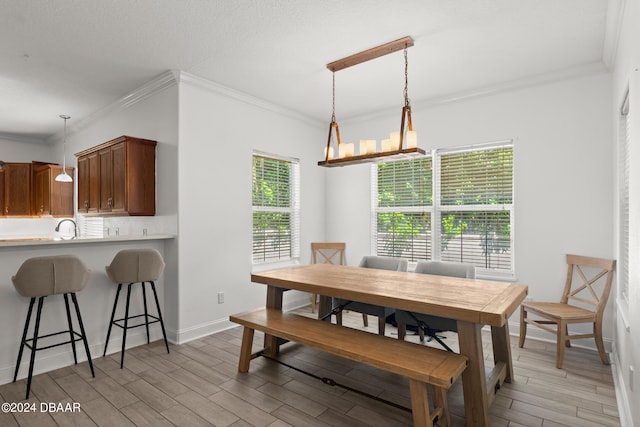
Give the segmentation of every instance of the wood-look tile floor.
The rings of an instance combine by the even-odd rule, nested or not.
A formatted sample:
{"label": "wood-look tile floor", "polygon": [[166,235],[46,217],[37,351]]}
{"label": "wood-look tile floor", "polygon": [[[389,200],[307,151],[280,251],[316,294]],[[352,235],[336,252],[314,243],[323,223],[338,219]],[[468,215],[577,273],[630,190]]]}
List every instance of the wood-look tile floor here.
{"label": "wood-look tile floor", "polygon": [[[38,410],[34,413],[0,413],[0,426],[148,426],[153,427],[174,426],[405,426],[413,424],[410,413],[346,389],[329,385],[296,370],[263,358],[253,359],[249,374],[238,374],[237,365],[242,331],[240,327],[177,346],[173,344],[168,355],[161,341],[127,350],[124,369],[119,369],[119,353],[93,360],[97,377],[91,378],[87,362],[34,376],[30,400],[24,401],[26,380],[0,386],[0,402],[33,402]],[[573,348],[567,351],[563,370],[555,369],[555,345],[528,339],[524,349],[518,349],[516,339],[512,339],[515,381],[499,390],[490,410],[492,426],[580,426],[620,426],[610,366],[602,365],[596,352]],[[321,377],[329,377],[342,384],[405,407],[410,407],[408,382],[403,378],[290,342],[283,347],[280,358],[288,364]],[[457,381],[448,394],[454,426],[464,426],[461,382]],[[77,412],[40,411],[42,403],[80,404]],[[356,313],[345,313],[345,325],[362,328],[362,317]],[[490,334],[484,334],[486,364],[492,365]],[[456,349],[456,334],[447,334],[447,343]],[[254,351],[259,348],[263,334],[256,333]],[[387,335],[395,337],[396,329],[388,325]],[[310,314],[308,309],[300,309],[299,314]],[[418,342],[417,336],[409,336],[409,340]],[[370,326],[378,323],[370,317]]]}

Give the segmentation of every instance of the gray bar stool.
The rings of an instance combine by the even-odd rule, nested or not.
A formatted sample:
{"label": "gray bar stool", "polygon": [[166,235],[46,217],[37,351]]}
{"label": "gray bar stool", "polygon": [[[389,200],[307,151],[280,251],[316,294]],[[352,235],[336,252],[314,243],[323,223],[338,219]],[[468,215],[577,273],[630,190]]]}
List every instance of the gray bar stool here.
{"label": "gray bar stool", "polygon": [[[106,266],[106,272],[111,281],[118,286],[108,330],[103,357],[106,355],[108,344],[113,324],[123,329],[123,335],[120,367],[123,368],[127,330],[142,326],[146,326],[147,343],[150,344],[149,329],[149,324],[160,322],[166,348],[169,354],[169,348],[154,281],[158,279],[164,270],[165,264],[160,253],[154,249],[127,249],[117,253],[109,266]],[[144,303],[144,314],[129,316],[131,289],[134,283],[141,283]],[[118,299],[124,283],[128,284],[124,318],[114,320]],[[157,311],[157,316],[148,314],[145,285],[148,281],[151,286],[155,300]],[[144,317],[144,322],[129,326],[129,319]]]}
{"label": "gray bar stool", "polygon": [[[75,364],[77,364],[77,358],[75,342],[81,340],[83,341],[92,376],[95,378],[95,374],[83,324],[75,292],[84,289],[90,277],[90,272],[78,257],[71,255],[54,256],[38,257],[27,259],[21,266],[12,280],[17,292],[22,296],[30,298],[30,302],[20,347],[13,381],[16,381],[24,348],[26,345],[31,351],[26,394],[26,399],[29,398],[36,351],[71,343]],[[48,296],[62,294],[64,299],[69,330],[38,336],[44,299]],[[70,340],[42,347],[37,347],[38,339],[69,333]],[[37,297],[38,303],[33,338],[26,339],[34,304]],[[80,333],[74,330],[70,312],[68,297],[69,293],[74,304]]]}

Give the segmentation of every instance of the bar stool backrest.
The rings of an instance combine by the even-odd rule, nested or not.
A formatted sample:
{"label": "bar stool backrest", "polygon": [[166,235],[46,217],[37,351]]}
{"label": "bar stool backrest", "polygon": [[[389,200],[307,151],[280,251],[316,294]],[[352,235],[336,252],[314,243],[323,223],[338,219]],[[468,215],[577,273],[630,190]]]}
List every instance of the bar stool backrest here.
{"label": "bar stool backrest", "polygon": [[110,265],[106,267],[106,271],[109,278],[116,284],[125,283],[133,283],[155,281],[158,279],[164,270],[165,264],[161,255],[156,249],[128,249],[119,251],[115,256]]}
{"label": "bar stool backrest", "polygon": [[90,271],[79,258],[73,255],[55,255],[57,256],[34,257],[23,262],[12,280],[17,292],[22,296],[32,298],[60,294],[78,292],[86,286],[90,277]]}

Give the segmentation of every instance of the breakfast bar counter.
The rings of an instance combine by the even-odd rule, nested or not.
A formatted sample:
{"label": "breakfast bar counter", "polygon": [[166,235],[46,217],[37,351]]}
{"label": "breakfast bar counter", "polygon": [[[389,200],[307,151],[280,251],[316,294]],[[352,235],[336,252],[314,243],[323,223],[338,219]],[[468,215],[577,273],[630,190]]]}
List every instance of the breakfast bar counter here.
{"label": "breakfast bar counter", "polygon": [[131,235],[121,236],[99,237],[85,237],[63,238],[39,237],[6,237],[0,238],[0,248],[8,247],[27,246],[52,246],[75,245],[79,245],[95,243],[116,243],[137,241],[158,240],[172,239],[176,236],[169,234],[155,234],[151,235]]}
{"label": "breakfast bar counter", "polygon": [[[61,239],[32,237],[0,237],[0,322],[3,326],[0,330],[0,384],[12,382],[25,317],[30,302],[16,292],[11,279],[25,260],[33,257],[69,254],[78,256],[91,271],[91,276],[87,285],[77,296],[80,305],[91,352],[95,357],[102,354],[116,289],[106,275],[105,268],[120,250],[138,248],[152,248],[157,250],[166,258],[165,253],[173,247],[177,236],[168,234],[141,234],[96,238],[82,237],[65,240]],[[73,355],[70,348],[59,347],[45,351],[38,355],[39,361],[36,365],[34,374],[44,372],[73,364]],[[44,328],[51,328],[51,332],[57,331],[59,326],[66,324],[64,309],[58,310],[57,304],[64,304],[62,297],[55,295],[47,298],[47,303],[42,313],[42,333],[48,333]],[[147,342],[143,327],[127,335],[127,346],[135,346]],[[156,283],[160,303],[164,315],[165,309],[164,286],[166,271]],[[142,307],[142,297],[136,292],[131,301],[132,307]],[[109,346],[112,352],[120,347],[115,336]],[[161,339],[161,332],[152,328],[152,340]],[[79,362],[83,361],[83,352],[78,352]],[[26,372],[23,357],[23,367],[20,371],[22,375]]]}

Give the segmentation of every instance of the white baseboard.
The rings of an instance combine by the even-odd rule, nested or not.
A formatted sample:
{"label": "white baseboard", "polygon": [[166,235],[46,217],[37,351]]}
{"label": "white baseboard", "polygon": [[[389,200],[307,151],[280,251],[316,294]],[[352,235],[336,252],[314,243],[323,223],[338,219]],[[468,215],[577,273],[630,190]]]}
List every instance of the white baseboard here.
{"label": "white baseboard", "polygon": [[618,354],[614,349],[611,359],[615,393],[621,427],[634,427],[631,411],[631,405],[627,394],[622,371],[617,367],[621,366]]}
{"label": "white baseboard", "polygon": [[[227,330],[238,326],[238,324],[229,321],[228,317],[216,320],[177,331],[172,331],[166,330],[170,341],[177,344],[183,344],[209,335]],[[309,305],[309,299],[308,295],[302,294],[299,297],[291,300],[287,300],[283,305],[283,310],[292,310]]]}

